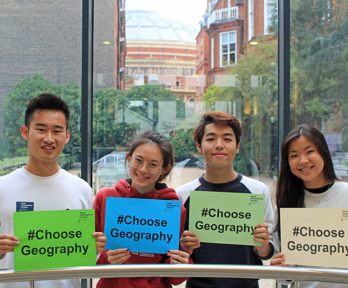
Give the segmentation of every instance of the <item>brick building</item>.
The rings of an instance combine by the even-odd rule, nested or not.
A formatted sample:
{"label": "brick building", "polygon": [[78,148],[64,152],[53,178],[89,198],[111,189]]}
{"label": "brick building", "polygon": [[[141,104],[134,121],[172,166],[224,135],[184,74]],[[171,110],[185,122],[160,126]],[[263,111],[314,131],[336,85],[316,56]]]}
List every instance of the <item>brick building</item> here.
{"label": "brick building", "polygon": [[231,75],[225,75],[226,67],[233,65],[238,65],[238,59],[244,52],[246,45],[253,45],[257,44],[256,40],[258,36],[267,35],[270,22],[270,15],[272,11],[271,0],[207,0],[207,9],[204,15],[201,24],[201,28],[196,38],[197,61],[196,72],[199,77],[199,83],[196,92],[196,99],[199,100],[206,91],[207,88],[214,83],[219,86],[234,86],[237,80]]}
{"label": "brick building", "polygon": [[143,85],[147,83],[152,83],[160,85],[171,91],[177,96],[182,98],[185,102],[194,100],[197,82],[196,71],[196,60],[195,37],[198,32],[195,28],[188,24],[169,19],[161,18],[159,14],[154,12],[141,10],[131,10],[126,12],[126,32],[127,36],[126,45],[126,90],[136,85]]}
{"label": "brick building", "polygon": [[[36,73],[40,74],[54,84],[81,83],[82,29],[82,6],[81,1],[67,0],[56,1],[50,0],[15,1],[11,0],[2,0],[0,12],[0,77],[1,81],[0,88],[0,119],[2,112],[2,108],[7,95],[16,83],[27,77],[31,77]],[[118,73],[124,66],[124,51],[122,57],[122,43],[121,39],[125,37],[124,32],[124,12],[125,0],[116,0],[114,1],[100,1],[94,5],[94,90],[109,88],[122,88],[122,83]]]}

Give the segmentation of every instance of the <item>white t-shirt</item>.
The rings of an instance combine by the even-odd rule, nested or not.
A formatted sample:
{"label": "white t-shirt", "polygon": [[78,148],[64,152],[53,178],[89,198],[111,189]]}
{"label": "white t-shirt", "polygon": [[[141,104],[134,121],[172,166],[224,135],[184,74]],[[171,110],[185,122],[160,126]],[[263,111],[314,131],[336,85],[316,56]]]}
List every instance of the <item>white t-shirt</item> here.
{"label": "white t-shirt", "polygon": [[[93,203],[93,199],[91,187],[83,180],[61,169],[54,175],[49,177],[42,177],[31,174],[23,167],[7,175],[0,177],[0,234],[8,234],[13,235],[13,212],[16,212],[16,202],[34,202],[34,211],[39,211],[62,210],[92,209]],[[35,288],[62,287],[74,288],[81,287],[78,279],[68,280],[35,281]],[[4,258],[0,260],[0,269],[14,269],[14,261],[13,252],[6,254]],[[0,283],[0,288],[28,288],[28,282],[17,282],[15,283]]]}

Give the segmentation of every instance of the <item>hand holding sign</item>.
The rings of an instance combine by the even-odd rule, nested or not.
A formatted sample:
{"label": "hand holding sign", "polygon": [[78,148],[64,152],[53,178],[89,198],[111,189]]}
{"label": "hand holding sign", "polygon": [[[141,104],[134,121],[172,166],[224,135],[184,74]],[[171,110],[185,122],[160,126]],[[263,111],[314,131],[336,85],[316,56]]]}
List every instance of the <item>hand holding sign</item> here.
{"label": "hand holding sign", "polygon": [[170,262],[172,264],[188,264],[189,262],[189,254],[183,251],[177,250],[170,250],[165,254],[170,257],[171,257]]}
{"label": "hand holding sign", "polygon": [[266,223],[262,223],[257,225],[255,230],[254,231],[254,236],[253,240],[257,242],[262,244],[262,246],[256,246],[257,252],[260,257],[266,257],[270,252],[269,239],[270,241],[270,233],[268,230],[268,224]]}
{"label": "hand holding sign", "polygon": [[108,260],[111,264],[122,264],[130,258],[131,254],[129,253],[129,249],[124,248],[122,249],[110,250],[107,252]]}
{"label": "hand holding sign", "polygon": [[0,259],[2,259],[5,255],[5,253],[12,252],[14,251],[14,246],[20,244],[17,237],[7,234],[0,234]]}
{"label": "hand holding sign", "polygon": [[98,254],[104,251],[106,245],[107,239],[104,233],[102,232],[95,232],[92,234],[96,239],[96,254]]}
{"label": "hand holding sign", "polygon": [[275,266],[290,266],[287,264],[283,264],[284,260],[285,262],[284,253],[280,253],[276,255],[271,259],[270,264],[270,265]]}
{"label": "hand holding sign", "polygon": [[190,231],[185,230],[182,234],[180,240],[180,247],[186,252],[190,255],[192,255],[193,251],[193,249],[199,248],[200,247],[200,243],[198,238],[197,238],[195,233]]}

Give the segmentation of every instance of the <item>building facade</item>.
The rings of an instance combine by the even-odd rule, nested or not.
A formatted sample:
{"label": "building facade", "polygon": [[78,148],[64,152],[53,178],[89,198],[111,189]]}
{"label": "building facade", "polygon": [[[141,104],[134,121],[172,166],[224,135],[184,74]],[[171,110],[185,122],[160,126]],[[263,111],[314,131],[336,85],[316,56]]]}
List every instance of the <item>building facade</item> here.
{"label": "building facade", "polygon": [[159,85],[171,91],[185,102],[189,101],[195,97],[197,81],[196,72],[196,61],[195,38],[198,32],[195,28],[188,24],[169,19],[162,18],[159,14],[154,12],[141,10],[132,10],[126,12],[126,32],[127,36],[126,45],[126,81],[125,88],[127,90],[134,86],[150,83]]}
{"label": "building facade", "polygon": [[269,35],[269,31],[272,9],[271,0],[256,1],[252,0],[207,0],[207,9],[201,22],[201,28],[196,38],[197,58],[196,74],[199,75],[199,86],[196,91],[196,99],[200,100],[207,88],[214,84],[222,87],[235,86],[238,80],[232,75],[226,75],[227,68],[234,65],[238,65],[238,60],[244,52],[247,45],[257,45],[256,39],[261,36]]}

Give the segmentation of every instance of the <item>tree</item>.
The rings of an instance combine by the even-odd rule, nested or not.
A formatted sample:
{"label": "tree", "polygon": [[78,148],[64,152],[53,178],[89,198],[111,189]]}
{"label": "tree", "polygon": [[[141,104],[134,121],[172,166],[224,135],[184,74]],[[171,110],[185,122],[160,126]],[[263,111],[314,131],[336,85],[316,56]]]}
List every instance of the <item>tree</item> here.
{"label": "tree", "polygon": [[72,83],[65,85],[54,85],[49,81],[44,79],[41,75],[35,74],[32,79],[28,77],[22,80],[14,86],[12,91],[8,95],[3,108],[3,125],[4,125],[0,158],[7,158],[28,155],[28,151],[27,142],[21,138],[20,129],[24,124],[25,110],[27,104],[30,99],[44,93],[52,93],[60,97],[67,102],[70,108],[71,116],[69,130],[71,134],[70,142],[65,147],[63,151],[65,153],[70,153],[72,146],[80,146],[80,127],[75,124],[79,123],[78,119],[80,116],[80,90],[78,84]]}
{"label": "tree", "polygon": [[127,99],[124,92],[116,89],[103,89],[97,91],[94,93],[93,130],[93,147],[110,147],[123,146],[130,143],[129,142],[133,139],[138,126],[137,124],[127,123],[123,120],[122,122],[118,122],[116,118],[118,113],[122,113],[122,109],[129,106]]}

